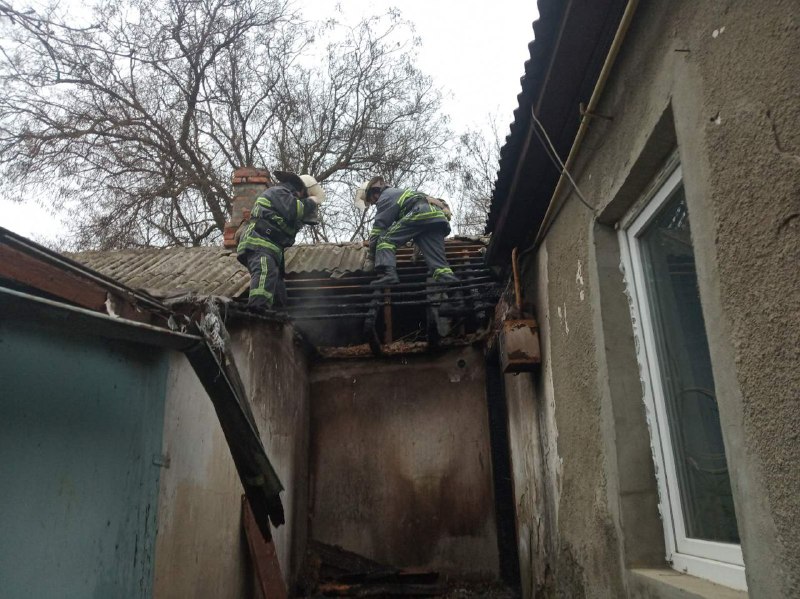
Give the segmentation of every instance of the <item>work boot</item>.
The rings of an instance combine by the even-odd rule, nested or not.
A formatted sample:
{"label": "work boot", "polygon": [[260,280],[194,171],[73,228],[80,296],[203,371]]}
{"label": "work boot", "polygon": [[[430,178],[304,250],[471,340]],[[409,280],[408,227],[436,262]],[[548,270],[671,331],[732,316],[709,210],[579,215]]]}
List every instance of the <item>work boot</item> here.
{"label": "work boot", "polygon": [[261,316],[266,316],[272,314],[272,307],[265,303],[257,303],[253,304],[248,304],[247,308],[250,313],[255,314]]}
{"label": "work boot", "polygon": [[461,281],[453,274],[443,274],[436,278],[430,286],[430,290],[437,292],[444,292],[451,296],[453,292],[452,288],[459,284]]}
{"label": "work boot", "polygon": [[395,268],[388,267],[390,268],[380,268],[376,269],[378,274],[381,275],[379,278],[370,282],[370,286],[379,288],[398,284],[400,282]]}
{"label": "work boot", "polygon": [[443,274],[434,282],[442,284],[449,285],[460,283],[460,280],[453,274]]}
{"label": "work boot", "polygon": [[440,312],[445,313],[449,311],[457,311],[464,308],[464,299],[462,290],[457,286],[462,282],[453,274],[443,274],[437,278],[429,288],[434,295],[430,296],[444,300],[440,306]]}

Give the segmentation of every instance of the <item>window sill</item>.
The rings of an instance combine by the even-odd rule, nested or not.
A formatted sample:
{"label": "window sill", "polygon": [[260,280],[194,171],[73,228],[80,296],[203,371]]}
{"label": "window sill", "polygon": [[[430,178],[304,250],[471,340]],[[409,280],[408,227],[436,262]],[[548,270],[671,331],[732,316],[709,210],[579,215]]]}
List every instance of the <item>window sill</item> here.
{"label": "window sill", "polygon": [[746,599],[749,595],[743,591],[739,591],[722,586],[703,579],[688,575],[669,568],[638,568],[629,570],[630,578],[630,596],[635,597],[649,597],[660,599]]}

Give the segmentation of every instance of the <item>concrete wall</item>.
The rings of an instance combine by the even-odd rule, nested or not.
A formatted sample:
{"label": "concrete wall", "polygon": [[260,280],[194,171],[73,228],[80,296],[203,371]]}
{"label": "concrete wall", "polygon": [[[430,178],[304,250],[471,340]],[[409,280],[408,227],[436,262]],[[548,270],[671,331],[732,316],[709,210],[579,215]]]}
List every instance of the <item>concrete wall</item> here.
{"label": "concrete wall", "polygon": [[154,595],[156,599],[187,597],[214,597],[227,598],[248,597],[250,583],[246,577],[247,548],[241,530],[240,500],[242,488],[212,404],[190,365],[182,354],[174,354],[171,358],[164,425],[164,456],[169,459],[169,466],[163,470],[159,499]]}
{"label": "concrete wall", "polygon": [[[252,571],[249,565],[249,555],[241,528],[241,485],[211,402],[189,364],[182,355],[175,355],[171,361],[164,428],[164,452],[170,461],[161,479],[156,557],[155,594],[157,598],[176,597],[238,598],[252,596]],[[236,361],[252,402],[253,411],[267,452],[286,490],[282,495],[287,523],[275,531],[274,537],[284,577],[292,584],[300,566],[298,557],[304,554],[305,519],[296,516],[305,512],[308,415],[307,409],[308,391],[305,358],[294,343],[291,328],[259,322],[248,322],[240,329],[232,331]]]}
{"label": "concrete wall", "polygon": [[[534,484],[527,507],[518,510],[522,524],[531,528],[540,510],[555,520],[530,560],[522,561],[523,579],[533,580],[549,567],[553,572],[551,591],[572,597],[666,596],[664,581],[651,585],[634,567],[664,566],[664,539],[629,314],[614,225],[643,192],[676,147],[683,167],[702,302],[750,592],[753,597],[786,597],[800,594],[800,541],[795,524],[800,520],[800,445],[797,441],[800,381],[800,145],[800,32],[796,1],[750,2],[661,2],[641,3],[598,110],[614,121],[594,120],[574,172],[584,195],[596,206],[596,217],[571,196],[537,253],[523,260],[526,298],[534,299],[547,340],[543,345],[545,367],[530,384],[508,385],[509,404],[526,423],[515,425],[515,481],[518,491],[541,463],[546,476],[543,506]],[[557,460],[548,459],[547,447],[557,433]],[[702,584],[694,596],[713,596],[716,591]],[[552,406],[548,403],[548,368],[552,368]],[[539,432],[525,431],[535,419]],[[534,447],[524,447],[527,436],[534,439]]]}
{"label": "concrete wall", "polygon": [[308,493],[309,433],[310,420],[309,403],[309,367],[303,348],[296,343],[293,327],[253,322],[248,322],[233,331],[236,358],[244,382],[253,401],[253,410],[266,451],[286,491],[282,494],[286,524],[274,531],[274,538],[282,570],[291,588],[303,567],[306,553]]}
{"label": "concrete wall", "polygon": [[399,567],[418,566],[462,576],[497,578],[498,556],[493,499],[484,357],[478,348],[451,349],[440,354],[377,360],[346,360],[322,362],[313,369],[311,387],[311,538],[322,542],[339,545],[373,559]]}

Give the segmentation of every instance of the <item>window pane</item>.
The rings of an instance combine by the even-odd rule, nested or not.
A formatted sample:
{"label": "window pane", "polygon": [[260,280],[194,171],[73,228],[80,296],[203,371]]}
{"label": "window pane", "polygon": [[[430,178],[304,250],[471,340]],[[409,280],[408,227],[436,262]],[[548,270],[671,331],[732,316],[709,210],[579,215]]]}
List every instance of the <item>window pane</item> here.
{"label": "window pane", "polygon": [[739,543],[729,476],[722,438],[708,346],[698,289],[689,220],[683,187],[679,186],[639,236],[664,395],[686,531],[685,537],[733,543]]}

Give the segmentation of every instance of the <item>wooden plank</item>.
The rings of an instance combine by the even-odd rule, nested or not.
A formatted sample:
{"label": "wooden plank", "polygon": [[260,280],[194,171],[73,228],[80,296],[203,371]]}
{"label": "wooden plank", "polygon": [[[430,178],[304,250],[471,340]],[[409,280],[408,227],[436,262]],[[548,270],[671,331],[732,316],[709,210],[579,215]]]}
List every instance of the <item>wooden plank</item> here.
{"label": "wooden plank", "polygon": [[387,287],[384,291],[384,327],[385,331],[384,336],[384,344],[391,344],[393,340],[392,313],[391,304],[391,290]]}
{"label": "wooden plank", "polygon": [[372,573],[389,574],[397,573],[398,569],[370,559],[336,545],[332,545],[313,540],[308,542],[308,551],[317,555],[322,565],[328,566],[343,573],[354,574],[368,574]]}
{"label": "wooden plank", "polygon": [[257,525],[252,511],[245,495],[242,495],[242,515],[244,528],[256,577],[263,599],[286,599],[288,595],[277,557],[276,549],[272,538],[266,539]]}
{"label": "wooden plank", "polygon": [[106,313],[105,304],[107,297],[107,290],[91,281],[80,278],[71,273],[66,272],[9,246],[0,244],[0,276],[4,277],[58,297],[88,309]]}
{"label": "wooden plank", "polygon": [[382,597],[405,596],[420,596],[429,597],[444,594],[447,590],[446,585],[440,584],[385,583],[381,584],[347,584],[335,582],[330,582],[319,584],[319,592],[325,596],[358,597]]}
{"label": "wooden plank", "polygon": [[150,323],[151,313],[139,309],[130,301],[118,293],[104,287],[93,280],[68,271],[8,245],[0,243],[0,276],[52,295],[81,307],[105,314],[109,313],[106,307],[107,301],[112,308],[115,316],[139,322]]}

